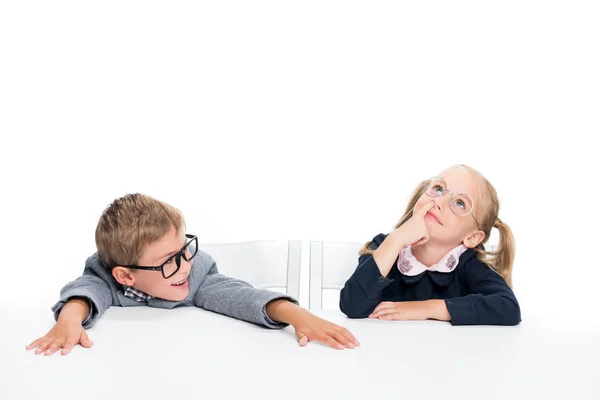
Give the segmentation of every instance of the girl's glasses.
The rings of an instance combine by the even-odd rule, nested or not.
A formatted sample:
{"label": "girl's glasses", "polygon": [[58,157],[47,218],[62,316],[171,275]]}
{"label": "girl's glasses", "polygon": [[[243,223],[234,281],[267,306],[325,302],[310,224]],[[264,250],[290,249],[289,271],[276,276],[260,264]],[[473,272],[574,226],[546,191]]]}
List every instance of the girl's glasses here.
{"label": "girl's glasses", "polygon": [[468,194],[462,193],[456,194],[452,191],[448,189],[445,180],[439,177],[430,178],[426,186],[425,193],[431,198],[442,197],[447,192],[451,194],[451,198],[449,203],[451,209],[454,214],[460,217],[466,216],[473,213],[474,205],[474,201]]}

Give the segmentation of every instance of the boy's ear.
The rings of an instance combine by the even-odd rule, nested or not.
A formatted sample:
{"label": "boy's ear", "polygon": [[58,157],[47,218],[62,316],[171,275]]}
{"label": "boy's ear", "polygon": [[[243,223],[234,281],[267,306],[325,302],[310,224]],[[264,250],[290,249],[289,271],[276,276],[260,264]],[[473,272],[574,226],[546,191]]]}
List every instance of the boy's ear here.
{"label": "boy's ear", "polygon": [[472,232],[468,237],[463,240],[463,244],[468,248],[474,248],[478,245],[483,241],[485,237],[485,233],[483,231],[479,230],[478,231]]}
{"label": "boy's ear", "polygon": [[133,286],[135,280],[132,273],[130,269],[121,266],[117,266],[112,269],[112,274],[116,281],[121,284],[127,286]]}

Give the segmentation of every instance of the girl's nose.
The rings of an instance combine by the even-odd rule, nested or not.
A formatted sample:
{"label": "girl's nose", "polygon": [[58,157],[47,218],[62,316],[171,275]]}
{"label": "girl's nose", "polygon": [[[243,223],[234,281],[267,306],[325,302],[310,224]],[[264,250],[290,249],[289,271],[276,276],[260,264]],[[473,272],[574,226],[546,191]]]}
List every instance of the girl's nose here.
{"label": "girl's nose", "polygon": [[445,210],[445,208],[448,203],[448,201],[446,201],[446,195],[447,195],[451,196],[449,192],[445,192],[442,196],[435,198],[435,208],[440,212],[444,212]]}

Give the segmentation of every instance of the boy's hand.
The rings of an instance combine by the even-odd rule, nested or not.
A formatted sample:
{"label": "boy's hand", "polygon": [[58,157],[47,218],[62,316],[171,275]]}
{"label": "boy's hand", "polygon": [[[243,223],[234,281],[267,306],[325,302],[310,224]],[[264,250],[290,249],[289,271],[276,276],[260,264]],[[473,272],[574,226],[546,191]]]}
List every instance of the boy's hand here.
{"label": "boy's hand", "polygon": [[69,299],[60,312],[57,323],[46,335],[34,341],[26,347],[26,351],[36,348],[35,354],[41,354],[50,355],[62,348],[61,354],[65,355],[69,353],[75,345],[79,344],[87,348],[91,347],[93,343],[89,338],[82,325],[82,323],[89,314],[90,310],[90,303],[87,298],[75,298]]}
{"label": "boy's hand", "polygon": [[338,349],[350,348],[354,348],[360,345],[356,338],[346,329],[316,316],[307,310],[300,307],[287,300],[274,300],[267,304],[266,310],[268,315],[272,320],[289,324],[293,326],[295,330],[296,336],[300,345],[305,346],[308,341],[316,341],[328,346]]}
{"label": "boy's hand", "polygon": [[61,355],[65,355],[69,353],[75,345],[80,344],[84,347],[89,348],[94,344],[89,338],[81,323],[75,320],[59,320],[53,328],[44,336],[34,341],[26,347],[27,351],[36,348],[35,354],[39,354],[50,355],[62,349]]}
{"label": "boy's hand", "polygon": [[301,310],[305,315],[300,316],[297,322],[292,324],[295,330],[298,341],[300,346],[304,346],[310,341],[315,341],[339,350],[346,348],[352,349],[361,345],[357,339],[345,328],[318,317],[305,310]]}

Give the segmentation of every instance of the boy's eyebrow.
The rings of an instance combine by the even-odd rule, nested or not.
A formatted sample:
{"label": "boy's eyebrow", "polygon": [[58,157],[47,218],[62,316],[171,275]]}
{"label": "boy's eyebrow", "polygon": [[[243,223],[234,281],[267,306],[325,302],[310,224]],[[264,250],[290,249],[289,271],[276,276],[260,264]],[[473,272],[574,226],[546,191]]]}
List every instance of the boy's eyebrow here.
{"label": "boy's eyebrow", "polygon": [[[158,260],[161,260],[169,257],[179,252],[181,250],[177,250],[168,253],[158,258]],[[184,238],[184,246],[186,241]]]}
{"label": "boy's eyebrow", "polygon": [[158,258],[158,260],[161,260],[169,257],[177,253],[180,250],[176,250],[178,251],[171,252],[164,255]]}

